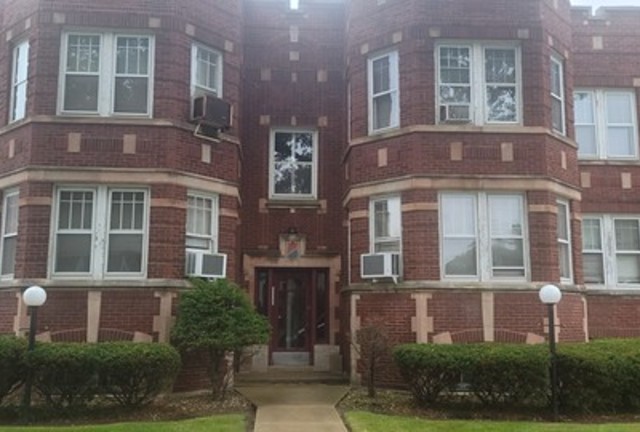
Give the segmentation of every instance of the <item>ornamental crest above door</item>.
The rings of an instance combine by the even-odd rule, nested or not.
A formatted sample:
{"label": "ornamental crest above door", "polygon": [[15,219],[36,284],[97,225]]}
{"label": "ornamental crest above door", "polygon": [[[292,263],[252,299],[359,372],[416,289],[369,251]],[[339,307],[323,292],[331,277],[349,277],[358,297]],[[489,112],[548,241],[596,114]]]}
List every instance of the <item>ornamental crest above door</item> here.
{"label": "ornamental crest above door", "polygon": [[288,234],[281,234],[279,242],[280,252],[281,256],[285,258],[292,259],[296,259],[301,257],[305,255],[306,245],[306,237],[302,235],[295,233],[297,234],[286,233]]}

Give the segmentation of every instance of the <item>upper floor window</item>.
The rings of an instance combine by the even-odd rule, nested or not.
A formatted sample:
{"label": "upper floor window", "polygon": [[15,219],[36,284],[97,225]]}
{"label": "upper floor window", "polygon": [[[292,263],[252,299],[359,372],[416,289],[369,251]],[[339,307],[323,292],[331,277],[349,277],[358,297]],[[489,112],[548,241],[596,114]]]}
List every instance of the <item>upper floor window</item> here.
{"label": "upper floor window", "polygon": [[5,192],[3,203],[2,220],[2,226],[1,251],[2,255],[0,276],[3,278],[9,278],[13,277],[14,271],[16,250],[18,230],[18,218],[19,208],[18,203],[19,195],[17,190]]}
{"label": "upper floor window", "polygon": [[393,196],[395,197],[378,198],[370,200],[370,225],[371,250],[373,253],[392,252],[400,252],[401,248],[401,235],[402,229],[400,196]]}
{"label": "upper floor window", "polygon": [[146,270],[146,250],[148,227],[148,193],[145,189],[111,188],[104,186],[95,187],[59,188],[56,193],[56,205],[53,237],[52,272],[54,276],[91,278],[98,279],[109,277],[144,277]]}
{"label": "upper floor window", "polygon": [[216,196],[203,194],[195,192],[190,192],[187,197],[186,243],[186,249],[192,249],[199,250],[211,253],[217,252],[218,248],[217,240],[218,226],[218,199]]}
{"label": "upper floor window", "polygon": [[630,90],[597,89],[589,90],[575,90],[574,95],[575,123],[576,139],[579,148],[578,152],[580,157],[586,159],[624,159],[637,158],[638,154],[636,100],[634,92]]}
{"label": "upper floor window", "polygon": [[67,113],[107,116],[114,115],[131,115],[150,116],[152,108],[153,70],[153,37],[149,35],[124,34],[92,32],[64,33],[62,53],[63,52],[60,96],[60,112]]}
{"label": "upper floor window", "polygon": [[562,282],[572,282],[572,278],[571,239],[571,229],[569,204],[564,201],[557,201],[557,237],[559,262],[560,278]]}
{"label": "upper floor window", "polygon": [[525,217],[524,212],[524,196],[517,194],[461,193],[443,193],[440,198],[441,240],[441,259],[444,278],[452,278],[480,280],[511,279],[524,279],[527,274]]}
{"label": "upper floor window", "polygon": [[582,252],[585,284],[615,286],[636,285],[640,284],[640,217],[605,215],[585,215],[582,223],[583,235],[583,248]]}
{"label": "upper floor window", "polygon": [[315,198],[317,187],[317,133],[313,131],[295,130],[272,130],[270,144],[270,198]]}
{"label": "upper floor window", "polygon": [[10,123],[24,118],[26,114],[27,92],[28,69],[29,59],[29,41],[24,41],[16,46],[13,50],[12,75],[11,86]]}
{"label": "upper floor window", "polygon": [[471,123],[480,125],[488,123],[493,124],[513,124],[521,122],[521,92],[520,49],[513,44],[471,43],[456,43],[441,44],[436,48],[437,78],[437,94],[439,123]]}
{"label": "upper floor window", "polygon": [[368,95],[369,117],[369,132],[371,133],[399,126],[399,92],[398,53],[394,51],[372,57],[368,61]]}
{"label": "upper floor window", "polygon": [[561,134],[565,135],[565,117],[564,94],[564,84],[563,65],[562,60],[552,55],[550,64],[551,80],[551,92],[550,90],[552,108],[551,112],[552,116],[552,128]]}
{"label": "upper floor window", "polygon": [[191,81],[192,95],[206,94],[208,93],[213,94],[218,97],[222,97],[222,56],[219,52],[199,44],[192,44],[192,61],[191,72],[192,76]]}

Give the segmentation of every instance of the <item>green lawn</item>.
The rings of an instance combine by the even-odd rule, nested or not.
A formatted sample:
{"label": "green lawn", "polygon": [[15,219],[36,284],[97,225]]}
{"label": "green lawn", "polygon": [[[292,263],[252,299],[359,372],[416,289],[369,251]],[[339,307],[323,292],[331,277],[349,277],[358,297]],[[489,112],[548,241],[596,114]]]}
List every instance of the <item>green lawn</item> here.
{"label": "green lawn", "polygon": [[635,432],[640,431],[640,423],[634,424],[619,424],[613,423],[592,425],[563,423],[558,424],[529,422],[497,422],[476,420],[472,421],[432,421],[408,417],[382,415],[356,411],[347,413],[346,419],[353,432],[469,432],[562,432],[566,431],[595,432]]}
{"label": "green lawn", "polygon": [[243,415],[221,415],[219,416],[207,417],[181,421],[163,422],[127,423],[101,425],[79,426],[50,426],[16,427],[0,426],[0,432],[42,432],[46,431],[99,432],[214,432],[244,432],[246,429]]}

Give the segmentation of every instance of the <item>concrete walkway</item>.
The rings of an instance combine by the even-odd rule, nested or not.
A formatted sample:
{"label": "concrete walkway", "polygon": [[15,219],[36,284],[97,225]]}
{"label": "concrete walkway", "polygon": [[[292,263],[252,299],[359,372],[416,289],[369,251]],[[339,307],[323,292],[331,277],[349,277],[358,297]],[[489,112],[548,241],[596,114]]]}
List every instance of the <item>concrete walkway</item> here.
{"label": "concrete walkway", "polygon": [[345,386],[320,384],[270,384],[255,386],[240,386],[236,388],[239,392],[256,405],[257,409],[254,432],[348,432],[335,407],[349,389]]}

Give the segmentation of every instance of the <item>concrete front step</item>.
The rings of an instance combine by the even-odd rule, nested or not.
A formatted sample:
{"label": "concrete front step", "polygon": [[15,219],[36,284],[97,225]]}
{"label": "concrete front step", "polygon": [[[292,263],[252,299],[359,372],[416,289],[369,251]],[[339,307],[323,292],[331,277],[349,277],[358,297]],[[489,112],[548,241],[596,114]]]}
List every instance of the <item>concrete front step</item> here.
{"label": "concrete front step", "polygon": [[258,384],[272,384],[276,383],[289,384],[303,383],[316,384],[348,384],[348,376],[345,374],[340,374],[329,372],[322,372],[314,371],[313,367],[296,367],[272,366],[265,372],[241,372],[235,375],[235,382],[238,386]]}

